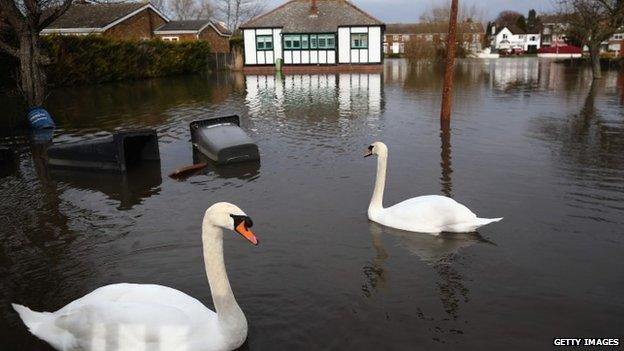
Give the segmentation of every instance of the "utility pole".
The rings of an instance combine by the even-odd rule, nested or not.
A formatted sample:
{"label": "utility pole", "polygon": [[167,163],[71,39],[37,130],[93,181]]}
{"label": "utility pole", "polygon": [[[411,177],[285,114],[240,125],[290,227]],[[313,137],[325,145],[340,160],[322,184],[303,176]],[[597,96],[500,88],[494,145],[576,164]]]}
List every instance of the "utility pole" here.
{"label": "utility pole", "polygon": [[446,57],[444,79],[442,95],[441,113],[440,117],[442,127],[450,125],[451,110],[452,104],[452,98],[453,82],[456,47],[457,21],[458,13],[458,0],[452,0],[449,19],[449,25],[446,48]]}

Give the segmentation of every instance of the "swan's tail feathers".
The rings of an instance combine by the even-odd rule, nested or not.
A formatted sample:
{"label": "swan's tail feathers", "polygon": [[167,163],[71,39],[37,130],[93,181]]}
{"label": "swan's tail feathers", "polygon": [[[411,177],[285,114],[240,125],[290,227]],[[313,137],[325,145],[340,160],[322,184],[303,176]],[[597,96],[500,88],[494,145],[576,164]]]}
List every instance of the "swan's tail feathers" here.
{"label": "swan's tail feathers", "polygon": [[478,227],[486,225],[492,223],[500,221],[504,218],[502,217],[500,218],[476,218],[476,223]]}
{"label": "swan's tail feathers", "polygon": [[47,312],[39,312],[33,311],[27,307],[22,305],[16,304],[12,304],[13,309],[18,313],[23,322],[28,328],[31,333],[36,335],[37,331],[39,330],[41,325],[47,322],[50,322],[52,318],[51,314]]}
{"label": "swan's tail feathers", "polygon": [[73,349],[72,347],[76,346],[75,338],[64,330],[61,329],[56,326],[56,316],[54,313],[46,312],[37,312],[32,310],[25,306],[17,304],[12,304],[12,306],[32,334],[48,343],[58,350]]}

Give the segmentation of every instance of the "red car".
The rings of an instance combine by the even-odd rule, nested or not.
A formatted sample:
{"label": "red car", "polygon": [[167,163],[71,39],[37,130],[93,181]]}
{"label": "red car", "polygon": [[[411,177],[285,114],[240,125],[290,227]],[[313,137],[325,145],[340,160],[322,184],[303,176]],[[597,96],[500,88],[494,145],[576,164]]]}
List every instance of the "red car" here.
{"label": "red car", "polygon": [[499,52],[501,56],[520,56],[524,55],[525,51],[521,48],[511,48],[504,50],[500,50]]}

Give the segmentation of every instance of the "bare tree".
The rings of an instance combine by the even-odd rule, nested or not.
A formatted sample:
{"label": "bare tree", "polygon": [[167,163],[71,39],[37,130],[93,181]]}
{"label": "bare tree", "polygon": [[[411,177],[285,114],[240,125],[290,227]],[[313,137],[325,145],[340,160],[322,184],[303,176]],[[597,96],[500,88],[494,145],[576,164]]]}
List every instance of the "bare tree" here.
{"label": "bare tree", "polygon": [[516,25],[516,24],[521,16],[524,16],[520,13],[515,11],[507,10],[499,13],[499,14],[495,20],[497,27],[502,28],[502,27]]}
{"label": "bare tree", "polygon": [[559,0],[562,14],[566,17],[569,27],[567,35],[570,37],[575,38],[583,44],[588,46],[592,65],[592,71],[594,79],[599,79],[602,77],[600,64],[600,46],[602,42],[609,39],[620,27],[624,25],[624,1],[620,0]]}
{"label": "bare tree", "polygon": [[175,18],[181,20],[203,19],[211,17],[214,12],[212,4],[209,0],[171,0],[167,3],[166,0],[159,0],[164,3],[161,5],[164,10]]}
{"label": "bare tree", "polygon": [[[450,1],[446,1],[445,3],[439,3],[431,4],[428,10],[423,13],[419,18],[421,22],[427,22],[431,23],[440,22],[448,22],[450,14]],[[484,18],[484,10],[473,3],[470,7],[464,4],[459,7],[458,20],[460,22],[465,22],[469,21],[474,22],[483,22]]]}
{"label": "bare tree", "polygon": [[49,57],[41,50],[40,32],[58,18],[70,7],[72,0],[0,0],[0,16],[17,37],[17,47],[11,43],[0,39],[0,49],[15,57],[19,60],[19,86],[29,107],[39,106],[43,104],[46,94],[46,78],[43,66],[50,62]]}
{"label": "bare tree", "polygon": [[239,25],[250,19],[259,15],[265,10],[266,4],[266,0],[215,0],[216,6],[217,17],[225,23],[228,28],[233,31],[237,29]]}
{"label": "bare tree", "polygon": [[[468,55],[469,47],[477,41],[474,37],[474,29],[475,23],[483,23],[484,15],[484,10],[474,4],[469,6],[464,4],[459,6],[458,11],[458,20],[459,24],[456,29],[457,44],[460,48],[459,52],[460,56]],[[451,12],[451,1],[447,1],[443,3],[432,4],[429,9],[420,16],[420,21],[431,30],[441,33],[446,33]],[[421,57],[425,53],[431,49],[430,44],[421,48],[417,47],[410,48],[410,53],[417,57]],[[438,44],[447,47],[442,40]]]}
{"label": "bare tree", "polygon": [[167,0],[151,0],[150,3],[160,11],[163,13],[166,13],[167,11]]}

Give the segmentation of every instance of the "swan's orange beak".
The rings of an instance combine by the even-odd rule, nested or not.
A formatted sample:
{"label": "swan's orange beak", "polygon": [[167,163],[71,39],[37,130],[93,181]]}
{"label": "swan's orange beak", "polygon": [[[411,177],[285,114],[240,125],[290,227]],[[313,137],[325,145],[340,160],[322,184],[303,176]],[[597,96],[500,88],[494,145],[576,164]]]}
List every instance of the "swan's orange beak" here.
{"label": "swan's orange beak", "polygon": [[364,157],[368,157],[373,155],[373,147],[371,144],[371,147],[370,145],[364,155]]}
{"label": "swan's orange beak", "polygon": [[247,229],[246,222],[242,221],[235,227],[235,231],[242,235],[244,237],[254,245],[258,245],[258,241],[259,242],[257,238],[252,231],[248,228]]}

